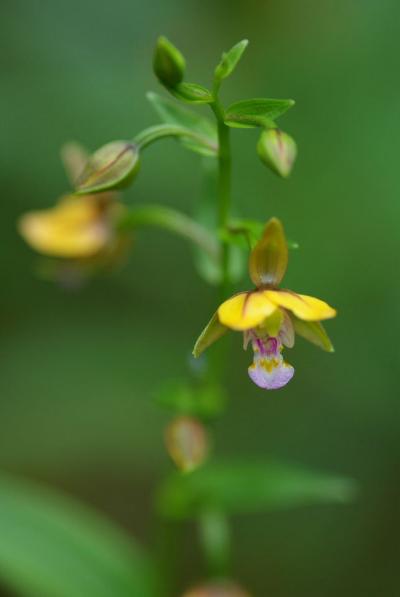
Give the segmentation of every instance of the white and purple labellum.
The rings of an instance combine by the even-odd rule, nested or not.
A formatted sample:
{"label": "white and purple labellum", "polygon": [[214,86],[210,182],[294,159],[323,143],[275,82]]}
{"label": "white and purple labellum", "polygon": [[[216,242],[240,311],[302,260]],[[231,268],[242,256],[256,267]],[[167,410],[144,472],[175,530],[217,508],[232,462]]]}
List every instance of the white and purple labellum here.
{"label": "white and purple labellum", "polygon": [[253,329],[249,334],[254,352],[254,359],[252,364],[248,369],[249,376],[256,385],[264,389],[278,389],[284,386],[290,381],[294,374],[294,368],[283,360],[282,353],[283,346],[281,340],[276,337],[271,337],[263,338],[255,334]]}

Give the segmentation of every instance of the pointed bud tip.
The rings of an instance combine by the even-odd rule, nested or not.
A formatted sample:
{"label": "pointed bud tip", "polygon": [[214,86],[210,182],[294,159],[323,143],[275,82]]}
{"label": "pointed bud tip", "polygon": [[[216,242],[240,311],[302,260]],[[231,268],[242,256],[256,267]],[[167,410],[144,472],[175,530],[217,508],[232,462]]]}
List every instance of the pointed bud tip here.
{"label": "pointed bud tip", "polygon": [[160,82],[168,88],[173,88],[183,81],[186,64],[184,57],[178,49],[164,36],[160,36],[157,40],[153,61],[153,68],[156,75]]}

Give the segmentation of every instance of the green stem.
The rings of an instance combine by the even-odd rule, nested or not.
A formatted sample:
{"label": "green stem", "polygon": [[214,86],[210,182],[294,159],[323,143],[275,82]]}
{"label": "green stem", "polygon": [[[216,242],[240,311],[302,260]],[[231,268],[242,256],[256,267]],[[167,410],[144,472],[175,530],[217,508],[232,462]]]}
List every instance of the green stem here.
{"label": "green stem", "polygon": [[[224,113],[223,108],[217,96],[214,103],[211,106],[216,117],[217,121],[219,146],[218,159],[219,170],[218,179],[218,225],[221,230],[227,229],[231,203],[231,161],[230,138],[230,130],[224,121]],[[229,291],[230,282],[229,275],[229,246],[226,242],[221,242],[221,255],[222,253],[221,266],[222,279],[220,290],[222,300]]]}
{"label": "green stem", "polygon": [[231,542],[230,529],[227,518],[222,512],[211,510],[207,510],[201,515],[198,522],[200,538],[206,562],[207,574],[209,578],[215,578],[228,577],[230,570]]}
{"label": "green stem", "polygon": [[121,231],[133,229],[144,226],[159,227],[174,233],[196,244],[206,252],[215,262],[219,263],[220,255],[220,249],[216,240],[204,227],[188,216],[176,210],[162,206],[156,205],[150,205],[146,206],[136,206],[126,211],[118,222],[118,226]]}

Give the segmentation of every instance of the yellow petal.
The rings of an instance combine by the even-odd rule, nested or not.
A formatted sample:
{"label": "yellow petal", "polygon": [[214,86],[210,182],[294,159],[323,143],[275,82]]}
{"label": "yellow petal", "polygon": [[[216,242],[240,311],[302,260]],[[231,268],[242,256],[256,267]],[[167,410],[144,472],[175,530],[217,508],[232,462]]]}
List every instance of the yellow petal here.
{"label": "yellow petal", "polygon": [[264,292],[247,292],[236,295],[224,302],[218,309],[218,316],[221,323],[229,328],[240,331],[249,329],[258,325],[262,322],[276,310],[276,306],[266,297]]}
{"label": "yellow petal", "polygon": [[283,227],[280,221],[276,218],[271,218],[267,223],[262,237],[251,252],[249,260],[249,272],[252,282],[258,287],[265,285],[270,285],[277,286],[281,281],[286,271],[288,260],[288,249],[285,235]]}
{"label": "yellow petal", "polygon": [[21,217],[18,228],[21,234],[27,243],[36,250],[41,253],[52,256],[69,258],[86,257],[96,254],[106,243],[110,236],[110,230],[99,210],[97,202],[92,197],[65,197],[52,209],[30,212]]}
{"label": "yellow petal", "polygon": [[305,295],[302,295],[287,291],[271,291],[264,291],[264,295],[272,302],[291,311],[300,319],[307,321],[319,321],[335,317],[336,311],[326,303],[319,299]]}

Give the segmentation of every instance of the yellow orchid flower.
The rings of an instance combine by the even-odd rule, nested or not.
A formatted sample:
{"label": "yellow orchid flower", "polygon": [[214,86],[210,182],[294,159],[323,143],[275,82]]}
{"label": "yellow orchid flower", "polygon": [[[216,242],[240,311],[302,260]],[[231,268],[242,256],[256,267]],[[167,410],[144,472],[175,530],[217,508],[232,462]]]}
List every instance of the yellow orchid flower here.
{"label": "yellow orchid flower", "polygon": [[278,287],[286,271],[288,260],[288,248],[282,224],[278,219],[272,218],[266,225],[263,236],[251,252],[249,260],[249,275],[256,288],[246,292],[240,292],[222,303],[196,342],[193,353],[196,358],[211,344],[220,337],[229,329],[244,332],[244,347],[251,343],[254,353],[254,359],[248,370],[250,378],[260,387],[266,389],[277,389],[287,384],[294,375],[294,368],[283,360],[282,353],[284,345],[290,348],[294,346],[295,332],[327,351],[332,352],[333,347],[320,321],[335,317],[336,311],[322,300]]}

